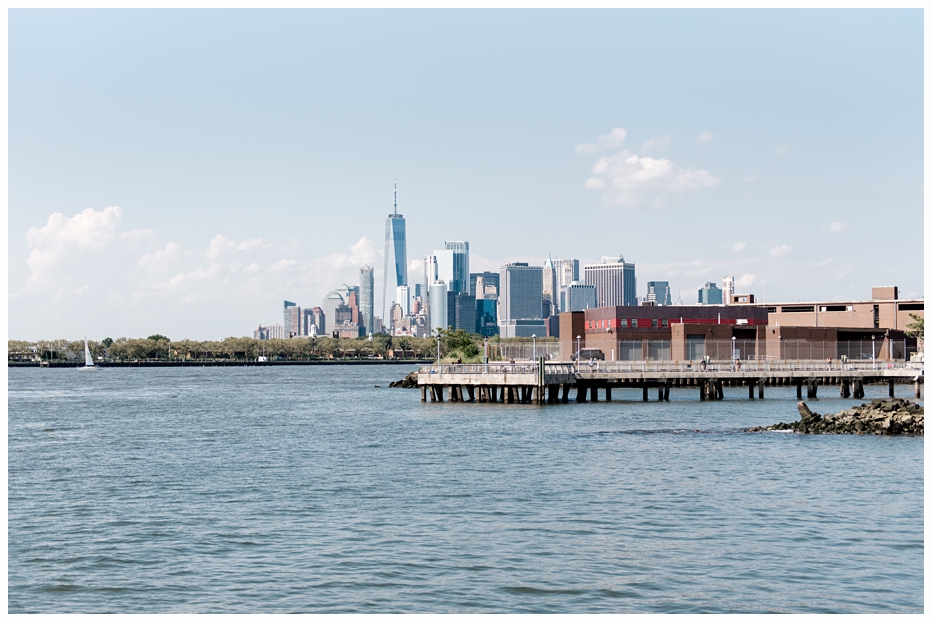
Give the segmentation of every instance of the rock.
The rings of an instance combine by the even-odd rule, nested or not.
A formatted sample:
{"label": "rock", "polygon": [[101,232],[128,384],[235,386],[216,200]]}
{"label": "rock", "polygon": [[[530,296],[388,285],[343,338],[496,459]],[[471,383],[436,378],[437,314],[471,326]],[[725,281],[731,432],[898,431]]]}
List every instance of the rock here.
{"label": "rock", "polygon": [[790,429],[799,434],[844,433],[849,434],[900,435],[904,434],[924,435],[924,407],[902,399],[880,399],[853,408],[823,417],[812,411],[803,401],[796,404],[801,419],[795,423],[781,423],[766,427],[751,428],[745,431],[773,431]]}
{"label": "rock", "polygon": [[418,387],[417,372],[411,372],[405,377],[401,380],[395,382],[391,382],[388,387],[395,388],[414,388]]}

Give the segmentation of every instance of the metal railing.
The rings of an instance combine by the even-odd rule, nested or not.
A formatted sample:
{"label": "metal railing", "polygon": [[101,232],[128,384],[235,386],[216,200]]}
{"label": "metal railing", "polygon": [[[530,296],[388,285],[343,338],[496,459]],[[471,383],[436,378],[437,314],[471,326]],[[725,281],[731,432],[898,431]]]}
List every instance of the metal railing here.
{"label": "metal railing", "polygon": [[423,374],[537,374],[539,364],[531,362],[523,362],[521,363],[455,364],[441,364],[419,365],[417,373]]}
{"label": "metal railing", "polygon": [[923,366],[914,362],[894,361],[866,361],[846,362],[822,360],[797,360],[763,359],[731,362],[727,360],[706,362],[698,361],[623,361],[619,362],[595,361],[590,365],[586,362],[580,362],[578,369],[579,374],[591,373],[660,372],[703,373],[724,373],[808,371],[835,371],[908,370],[920,375]]}

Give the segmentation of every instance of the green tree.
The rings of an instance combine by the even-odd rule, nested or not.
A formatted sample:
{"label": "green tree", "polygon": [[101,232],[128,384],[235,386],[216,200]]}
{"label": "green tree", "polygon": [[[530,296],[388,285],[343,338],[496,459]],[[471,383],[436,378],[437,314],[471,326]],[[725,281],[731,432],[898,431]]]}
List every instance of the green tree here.
{"label": "green tree", "polygon": [[113,342],[112,338],[108,337],[105,337],[101,342],[101,343],[104,347],[108,349],[112,346]]}
{"label": "green tree", "polygon": [[917,338],[918,348],[921,353],[923,351],[924,343],[924,317],[913,314],[909,314],[913,321],[905,327],[905,333],[907,336]]}
{"label": "green tree", "polygon": [[155,334],[147,337],[148,340],[156,341],[157,342],[160,340],[170,341],[169,338],[160,334]]}

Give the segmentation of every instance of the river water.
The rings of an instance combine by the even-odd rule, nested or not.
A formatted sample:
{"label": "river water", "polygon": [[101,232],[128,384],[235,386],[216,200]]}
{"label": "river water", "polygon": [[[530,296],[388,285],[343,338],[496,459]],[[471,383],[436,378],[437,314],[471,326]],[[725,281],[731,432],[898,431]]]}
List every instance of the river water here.
{"label": "river water", "polygon": [[[640,402],[641,390],[614,390],[614,402],[554,405],[420,403],[419,391],[386,388],[409,371],[407,366],[297,366],[283,367],[105,369],[91,374],[68,369],[9,369],[8,608],[12,612],[923,612],[923,438],[740,432],[741,428],[797,419],[795,389],[769,388],[764,400],[747,400],[747,389],[725,390],[726,400],[700,402],[697,389],[673,389],[670,402]],[[824,385],[812,410],[826,414],[857,404]],[[886,386],[866,388],[868,398],[886,396]]]}

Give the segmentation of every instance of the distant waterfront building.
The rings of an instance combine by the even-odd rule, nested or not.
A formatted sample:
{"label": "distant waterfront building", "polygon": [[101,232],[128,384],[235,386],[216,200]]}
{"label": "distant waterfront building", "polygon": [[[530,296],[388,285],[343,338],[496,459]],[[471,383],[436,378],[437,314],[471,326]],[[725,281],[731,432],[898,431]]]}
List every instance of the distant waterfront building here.
{"label": "distant waterfront building", "polygon": [[723,293],[721,289],[717,287],[715,283],[707,282],[703,288],[699,289],[698,294],[698,304],[707,305],[716,305],[723,304]]}
{"label": "distant waterfront building", "polygon": [[430,318],[431,333],[434,333],[436,329],[446,330],[448,326],[448,297],[447,284],[440,280],[432,282],[429,291],[428,306]]}
{"label": "distant waterfront building", "polygon": [[669,286],[669,282],[665,281],[649,281],[647,284],[647,292],[646,301],[655,305],[664,306],[672,306],[672,298]]}
{"label": "distant waterfront building", "polygon": [[324,314],[325,328],[323,332],[326,335],[330,335],[333,330],[333,325],[339,322],[336,317],[336,313],[337,309],[344,306],[343,298],[338,291],[335,290],[328,293],[324,299],[322,306]]}
{"label": "distant waterfront building", "polygon": [[[470,273],[470,280],[469,293],[479,299],[487,299],[489,295],[493,293],[497,297],[499,293],[500,279],[500,274],[487,271],[479,273]],[[477,283],[480,282],[480,278],[483,291],[477,291]],[[494,288],[494,292],[490,291],[490,288]]]}
{"label": "distant waterfront building", "polygon": [[266,340],[270,339],[269,334],[269,327],[263,327],[260,322],[254,332],[254,339],[259,340]]}
{"label": "distant waterfront building", "polygon": [[574,281],[580,281],[580,267],[578,259],[561,259],[552,259],[554,270],[554,280],[558,287],[563,286],[568,286]]}
{"label": "distant waterfront building", "polygon": [[723,304],[732,304],[732,297],[734,293],[735,285],[735,281],[734,276],[725,276],[723,279],[723,289],[722,287],[723,294],[722,298]]}
{"label": "distant waterfront building", "polygon": [[352,322],[347,321],[342,323],[334,325],[332,335],[338,338],[356,338],[360,336],[359,326]]}
{"label": "distant waterfront building", "polygon": [[291,332],[298,326],[298,323],[292,320],[297,317],[297,312],[293,309],[297,306],[296,303],[285,300],[284,302],[283,315],[283,324],[285,333],[285,337],[291,337]]}
{"label": "distant waterfront building", "polygon": [[530,266],[526,263],[510,263],[500,268],[500,292],[498,314],[500,331],[503,338],[521,334],[514,331],[527,329],[520,327],[518,321],[527,320],[539,321],[543,332],[538,335],[547,334],[541,318],[543,306],[543,271],[541,266]]}
{"label": "distant waterfront building", "polygon": [[287,308],[286,321],[290,323],[290,328],[286,330],[286,337],[289,338],[297,337],[305,335],[303,311],[305,311],[299,306],[294,305]]}
{"label": "distant waterfront building", "polygon": [[458,294],[468,291],[469,276],[469,241],[452,241],[445,243],[445,250],[434,250],[433,256],[436,260],[437,278],[447,283],[448,290]]}
{"label": "distant waterfront building", "polygon": [[635,266],[633,263],[626,263],[623,256],[615,257],[604,257],[601,263],[583,266],[584,283],[596,287],[598,306],[637,306]]}
{"label": "distant waterfront building", "polygon": [[497,321],[497,300],[487,299],[478,299],[475,301],[476,319],[476,331],[480,334],[486,337],[491,337],[499,334],[499,329]]}
{"label": "distant waterfront building", "polygon": [[407,286],[406,231],[404,217],[397,212],[397,184],[395,190],[394,212],[388,216],[386,221],[385,258],[383,293],[381,316],[383,321],[396,293],[397,286]]}
{"label": "distant waterfront building", "polygon": [[470,333],[476,333],[476,298],[466,293],[459,293],[454,296],[450,296],[453,300],[455,306],[454,313],[454,321],[453,325],[455,330],[463,330]]}
{"label": "distant waterfront building", "polygon": [[[549,305],[551,309],[557,301],[556,297],[558,294],[559,288],[556,282],[556,276],[552,258],[548,252],[548,258],[544,263],[542,271],[543,281],[543,293],[545,301],[549,301]],[[552,314],[548,312],[544,315],[548,317]]]}
{"label": "distant waterfront building", "polygon": [[308,320],[309,324],[308,329],[308,335],[324,335],[326,330],[326,318],[323,309],[320,307],[313,307],[308,313]]}
{"label": "distant waterfront building", "polygon": [[500,323],[499,329],[501,338],[524,337],[528,337],[535,336],[539,338],[547,336],[548,332],[547,320],[543,319],[519,319]]}
{"label": "distant waterfront building", "polygon": [[592,285],[587,285],[578,281],[573,281],[571,285],[563,287],[562,291],[563,295],[562,298],[561,311],[579,311],[597,307],[597,300],[596,287]]}
{"label": "distant waterfront building", "polygon": [[400,286],[396,288],[396,294],[395,303],[401,307],[403,314],[402,318],[410,314],[410,306],[409,287],[405,286]]}
{"label": "distant waterfront building", "polygon": [[[374,277],[373,268],[369,266],[363,266],[360,270],[359,286],[360,290],[360,306],[359,304],[361,323],[365,334],[372,332],[374,312],[373,308],[374,302]],[[320,332],[324,328],[319,327]]]}

